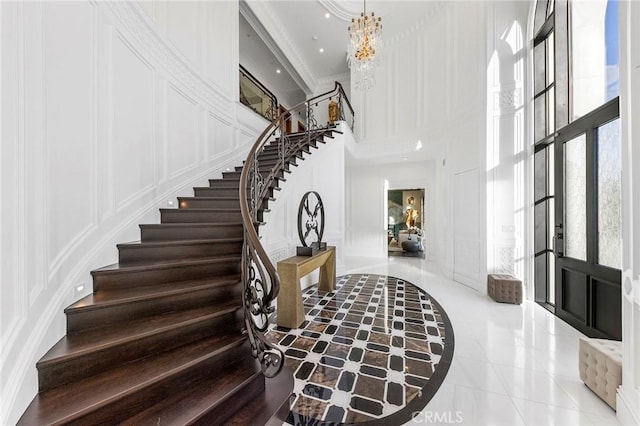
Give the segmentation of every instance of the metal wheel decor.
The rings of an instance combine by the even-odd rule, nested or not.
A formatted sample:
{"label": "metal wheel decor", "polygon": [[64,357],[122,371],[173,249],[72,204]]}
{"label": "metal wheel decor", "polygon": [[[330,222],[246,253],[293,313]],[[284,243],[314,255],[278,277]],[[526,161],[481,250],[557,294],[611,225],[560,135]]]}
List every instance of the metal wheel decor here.
{"label": "metal wheel decor", "polygon": [[297,252],[298,255],[311,255],[317,251],[326,248],[326,243],[321,242],[324,230],[324,208],[322,200],[319,194],[315,191],[309,191],[302,196],[298,211],[298,232],[302,247],[298,247]]}

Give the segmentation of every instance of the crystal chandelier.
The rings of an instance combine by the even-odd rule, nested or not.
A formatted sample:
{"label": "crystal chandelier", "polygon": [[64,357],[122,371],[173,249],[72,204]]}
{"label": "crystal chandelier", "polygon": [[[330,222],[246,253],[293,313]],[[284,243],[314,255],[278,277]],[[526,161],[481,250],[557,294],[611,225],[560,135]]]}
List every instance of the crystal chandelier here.
{"label": "crystal chandelier", "polygon": [[375,17],[375,13],[371,11],[371,15],[367,15],[366,8],[366,0],[364,0],[364,8],[359,18],[352,18],[351,24],[348,28],[350,40],[347,59],[348,65],[354,72],[356,89],[367,89],[372,87],[375,82],[374,69],[380,62],[381,39],[382,26],[380,17]]}

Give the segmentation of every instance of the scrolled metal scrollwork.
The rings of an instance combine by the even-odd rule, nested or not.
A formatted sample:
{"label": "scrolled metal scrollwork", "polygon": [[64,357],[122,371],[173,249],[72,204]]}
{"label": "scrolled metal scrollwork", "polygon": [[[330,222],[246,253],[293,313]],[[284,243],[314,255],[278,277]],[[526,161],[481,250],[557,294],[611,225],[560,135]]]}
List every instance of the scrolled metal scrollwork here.
{"label": "scrolled metal scrollwork", "polygon": [[[263,374],[267,377],[273,377],[281,371],[284,361],[284,353],[275,345],[270,343],[264,335],[268,327],[270,315],[274,313],[274,303],[279,291],[279,279],[276,269],[261,243],[257,231],[258,219],[262,219],[259,215],[266,201],[272,196],[271,191],[286,165],[294,160],[305,147],[310,145],[311,139],[322,138],[327,129],[318,129],[310,101],[305,101],[276,117],[264,131],[250,150],[242,170],[239,187],[240,205],[244,230],[244,240],[241,270],[243,286],[244,332],[250,342],[252,354],[260,363]],[[287,135],[284,123],[287,117],[292,115],[297,111],[306,113],[308,126],[306,137]],[[274,138],[278,139],[276,163],[269,169],[263,166],[261,171],[258,156]],[[320,102],[329,100],[331,96],[344,95],[342,87],[337,81],[335,88],[331,91],[311,99],[316,106]]]}
{"label": "scrolled metal scrollwork", "polygon": [[245,284],[244,297],[245,332],[249,339],[253,356],[259,360],[263,374],[267,377],[273,377],[279,373],[283,365],[284,355],[281,351],[266,340],[263,333],[267,330],[269,323],[269,316],[274,312],[273,301],[277,292],[277,276],[270,276],[269,272],[265,270],[257,255],[255,250],[245,237],[243,253],[243,280]]}

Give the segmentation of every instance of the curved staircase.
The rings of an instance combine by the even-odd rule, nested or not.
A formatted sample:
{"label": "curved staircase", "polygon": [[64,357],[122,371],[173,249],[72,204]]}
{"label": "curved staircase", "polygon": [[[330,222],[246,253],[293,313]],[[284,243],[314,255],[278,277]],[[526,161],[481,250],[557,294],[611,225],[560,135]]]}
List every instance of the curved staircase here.
{"label": "curved staircase", "polygon": [[[254,358],[244,330],[241,262],[244,237],[239,198],[240,166],[235,171],[223,173],[223,179],[211,179],[208,187],[195,187],[193,197],[179,197],[179,209],[161,209],[161,224],[140,224],[140,242],[118,244],[119,263],[92,271],[94,292],[65,309],[68,333],[37,362],[39,381],[39,392],[18,422],[22,425],[77,424],[182,425],[191,424],[214,425],[221,424],[262,425],[270,422],[282,424],[288,413],[293,381],[291,373],[286,371],[272,379],[265,379],[259,364]],[[279,167],[277,140],[265,145],[258,155],[260,174],[275,173],[275,177],[257,211],[255,227],[263,222],[263,215],[289,170],[311,148],[331,137],[334,128],[313,132],[313,138],[304,133],[287,136],[300,147]]]}

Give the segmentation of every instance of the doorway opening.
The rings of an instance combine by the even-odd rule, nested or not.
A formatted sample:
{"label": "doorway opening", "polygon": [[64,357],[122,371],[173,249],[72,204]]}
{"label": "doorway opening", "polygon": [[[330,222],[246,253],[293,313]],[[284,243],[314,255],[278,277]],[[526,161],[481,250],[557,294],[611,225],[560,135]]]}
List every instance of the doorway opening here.
{"label": "doorway opening", "polygon": [[388,256],[424,257],[426,244],[424,230],[426,225],[424,211],[424,207],[425,191],[423,187],[418,189],[400,189],[387,191],[388,219],[387,241],[388,247]]}

